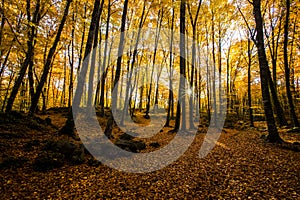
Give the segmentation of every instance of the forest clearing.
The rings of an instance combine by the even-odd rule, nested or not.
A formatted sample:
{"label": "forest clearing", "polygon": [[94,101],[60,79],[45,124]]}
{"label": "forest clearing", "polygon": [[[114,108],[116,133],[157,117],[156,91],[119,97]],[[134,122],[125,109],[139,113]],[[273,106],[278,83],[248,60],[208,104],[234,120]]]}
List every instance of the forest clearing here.
{"label": "forest clearing", "polygon": [[15,0],[0,0],[0,199],[300,199],[300,34],[300,2],[295,0],[147,0],[138,2],[126,0]]}

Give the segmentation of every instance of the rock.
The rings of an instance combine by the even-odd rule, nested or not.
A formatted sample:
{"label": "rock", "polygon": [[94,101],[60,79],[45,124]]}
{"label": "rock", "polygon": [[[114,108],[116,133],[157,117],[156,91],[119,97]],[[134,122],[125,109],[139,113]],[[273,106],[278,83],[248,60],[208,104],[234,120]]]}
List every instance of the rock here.
{"label": "rock", "polygon": [[56,152],[41,152],[35,160],[33,164],[33,169],[36,171],[46,171],[62,167],[64,164],[64,160],[65,158],[63,154]]}
{"label": "rock", "polygon": [[136,153],[146,148],[146,146],[144,142],[138,141],[128,140],[120,139],[116,141],[115,144],[116,145],[121,148],[128,151]]}
{"label": "rock", "polygon": [[84,163],[85,159],[85,149],[83,145],[75,145],[74,143],[67,141],[62,140],[58,141],[48,141],[42,149],[43,151],[47,151],[45,152],[50,154],[54,153],[57,153],[61,155],[63,155],[64,162],[67,162],[71,164],[80,164]]}
{"label": "rock", "polygon": [[0,169],[14,169],[19,168],[24,166],[24,165],[28,160],[27,158],[23,157],[17,157],[9,155],[3,155],[0,161]]}
{"label": "rock", "polygon": [[160,147],[160,144],[157,142],[153,142],[149,144],[151,145],[149,146],[156,148]]}
{"label": "rock", "polygon": [[60,140],[58,141],[48,141],[43,148],[43,150],[48,151],[57,152],[63,154],[66,158],[70,158],[73,154],[76,148],[75,144],[72,143],[68,141]]}
{"label": "rock", "polygon": [[52,123],[52,121],[50,117],[48,116],[45,120],[46,125],[51,125]]}
{"label": "rock", "polygon": [[81,164],[83,163],[85,159],[85,155],[83,146],[80,148],[75,149],[71,157],[70,161],[74,164]]}
{"label": "rock", "polygon": [[124,140],[130,140],[134,139],[134,137],[128,134],[125,133],[121,135],[119,139]]}
{"label": "rock", "polygon": [[80,164],[84,163],[84,154],[76,154],[72,156],[70,161],[71,161],[72,164]]}
{"label": "rock", "polygon": [[101,165],[102,163],[96,159],[94,158],[90,158],[87,163],[89,166],[97,167]]}
{"label": "rock", "polygon": [[65,135],[69,137],[71,137],[75,139],[76,137],[74,129],[75,125],[73,119],[73,118],[71,119],[67,119],[67,120],[64,126],[59,130],[58,135]]}

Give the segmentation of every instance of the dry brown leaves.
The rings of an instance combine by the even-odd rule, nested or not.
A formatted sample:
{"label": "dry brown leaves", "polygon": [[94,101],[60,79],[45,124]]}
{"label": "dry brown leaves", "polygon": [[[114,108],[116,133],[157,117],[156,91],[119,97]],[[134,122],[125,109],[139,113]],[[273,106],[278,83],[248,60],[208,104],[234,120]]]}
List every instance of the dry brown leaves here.
{"label": "dry brown leaves", "polygon": [[[219,142],[210,154],[203,159],[198,158],[198,153],[205,134],[198,133],[194,142],[186,153],[177,161],[163,169],[151,173],[137,174],[130,174],[114,170],[102,165],[95,167],[84,164],[64,167],[45,172],[36,172],[32,170],[30,162],[36,155],[37,151],[24,152],[21,147],[24,143],[34,139],[40,140],[54,137],[55,130],[39,132],[26,133],[28,137],[22,138],[0,138],[0,143],[5,147],[1,152],[16,156],[20,155],[26,157],[30,160],[21,168],[0,170],[0,191],[2,199],[22,199],[27,198],[32,199],[36,198],[49,199],[103,199],[107,198],[116,199],[241,199],[300,199],[300,153],[284,149],[271,144],[266,143],[260,138],[261,132],[254,130],[239,131],[227,129],[221,136]],[[163,145],[171,138],[167,129],[155,140]],[[62,126],[63,116],[54,113],[51,117],[54,124],[58,126]],[[281,135],[289,140],[296,140],[282,131]],[[165,133],[167,139],[162,138]]]}

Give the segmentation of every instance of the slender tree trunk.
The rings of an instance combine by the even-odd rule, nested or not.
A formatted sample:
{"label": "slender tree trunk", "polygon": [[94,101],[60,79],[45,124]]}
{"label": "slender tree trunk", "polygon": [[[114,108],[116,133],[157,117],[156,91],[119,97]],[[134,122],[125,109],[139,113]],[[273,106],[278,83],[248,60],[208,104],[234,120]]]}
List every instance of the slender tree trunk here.
{"label": "slender tree trunk", "polygon": [[[94,38],[96,27],[97,18],[100,11],[99,6],[100,8],[100,0],[95,0],[93,9],[91,22],[90,24],[88,36],[87,40],[83,59],[87,59],[81,67],[78,76],[78,85],[77,85],[73,101],[73,105],[72,108],[79,108],[81,101],[81,100],[86,99],[85,95],[82,99],[83,94],[86,95],[86,92],[84,93],[84,85],[86,78],[88,69],[88,65],[90,60],[89,57],[92,50]],[[68,132],[70,134],[74,134],[74,126],[75,126],[74,122],[74,118],[77,116],[73,116],[71,110],[68,114],[68,118],[64,126],[60,129],[60,133]],[[81,46],[81,51],[83,48],[83,46]],[[80,62],[82,61],[79,58]],[[83,37],[84,39],[84,34]]]}
{"label": "slender tree trunk", "polygon": [[286,0],[286,16],[284,28],[284,60],[285,76],[286,90],[289,106],[290,114],[292,118],[294,127],[299,127],[299,122],[296,115],[295,108],[291,91],[290,86],[290,68],[288,58],[288,47],[289,25],[290,7],[290,0]]}
{"label": "slender tree trunk", "polygon": [[275,122],[272,106],[270,99],[268,76],[269,67],[265,51],[264,42],[263,25],[263,21],[261,13],[261,0],[253,0],[253,10],[256,26],[256,32],[257,32],[255,44],[256,44],[258,51],[259,63],[260,71],[261,85],[264,108],[269,134],[268,134],[267,138],[269,142],[282,142],[282,140],[279,135]]}
{"label": "slender tree trunk", "polygon": [[207,73],[206,75],[207,89],[206,93],[207,91],[207,108],[208,120],[210,123],[211,119],[211,105],[210,101],[211,95],[210,96],[211,87],[211,80],[209,66],[209,33],[207,25],[206,28],[206,54],[207,52],[206,59],[206,69]]}
{"label": "slender tree trunk", "polygon": [[49,51],[46,62],[44,66],[44,67],[40,82],[37,87],[35,95],[31,103],[30,112],[33,113],[34,113],[37,107],[39,99],[45,83],[47,79],[48,74],[51,66],[53,56],[54,56],[58,43],[60,39],[61,34],[68,16],[69,8],[72,1],[73,0],[68,0],[64,11],[63,17],[60,24],[53,44]]}
{"label": "slender tree trunk", "polygon": [[[4,71],[8,61],[9,55],[10,57],[11,49],[13,45],[11,45],[7,53],[6,54],[4,61],[1,66],[0,73],[0,78],[2,78],[2,75]],[[14,43],[14,40],[13,41]]]}
{"label": "slender tree trunk", "polygon": [[6,112],[10,112],[12,109],[14,102],[19,90],[28,67],[32,59],[34,52],[34,41],[36,34],[35,35],[36,28],[35,28],[38,24],[40,20],[40,13],[39,15],[40,9],[40,0],[37,1],[34,13],[32,18],[31,20],[30,7],[30,0],[26,0],[26,8],[28,21],[33,23],[34,25],[33,26],[29,24],[28,27],[28,36],[27,47],[28,47],[25,59],[21,66],[19,73],[15,82],[9,98],[8,101],[6,108]]}
{"label": "slender tree trunk", "polygon": [[[230,91],[230,57],[231,47],[231,43],[228,50],[228,51],[226,63],[226,87],[227,103],[227,110],[228,110],[229,110],[230,106],[230,94],[231,96]],[[229,111],[226,111],[228,112],[229,112]]]}
{"label": "slender tree trunk", "polygon": [[170,72],[169,81],[169,91],[168,106],[167,117],[165,127],[169,127],[170,126],[171,110],[173,99],[173,90],[172,86],[173,68],[173,49],[174,31],[174,15],[175,17],[174,4],[173,6],[174,1],[172,0],[172,15],[171,28],[170,32],[171,34],[170,43],[169,52],[170,50],[169,59],[169,74]]}
{"label": "slender tree trunk", "polygon": [[79,56],[78,67],[77,71],[80,72],[82,62],[83,58],[83,53],[84,47],[83,49],[84,45],[86,32],[86,21],[87,15],[86,17],[87,13],[87,6],[85,3],[84,10],[84,18],[83,29],[81,41],[80,50]]}
{"label": "slender tree trunk", "polygon": [[100,0],[95,0],[94,5],[92,16],[92,20],[89,29],[89,31],[87,40],[83,59],[87,59],[84,66],[81,67],[78,78],[78,86],[77,86],[74,98],[73,107],[79,107],[80,105],[81,97],[83,93],[84,85],[84,83],[86,79],[88,67],[90,59],[90,57],[89,57],[92,50],[95,32],[96,30],[96,24],[98,20],[100,3]]}
{"label": "slender tree trunk", "polygon": [[275,88],[274,83],[272,80],[271,73],[269,69],[268,70],[268,78],[269,86],[271,93],[273,101],[277,115],[279,124],[281,126],[287,126],[288,124],[284,114],[284,112],[281,105]]}
{"label": "slender tree trunk", "polygon": [[28,71],[29,87],[31,101],[32,101],[35,93],[34,89],[34,85],[33,70],[33,66],[34,64],[32,59],[29,65]]}
{"label": "slender tree trunk", "polygon": [[[195,18],[193,19],[192,13],[190,7],[189,3],[188,6],[188,8],[190,19],[192,26],[192,48],[192,56],[191,73],[190,86],[193,90],[194,82],[195,63],[196,59],[196,45],[197,25],[198,17],[202,3],[202,0],[200,0],[198,4],[198,6]],[[190,129],[194,129],[193,115],[194,111],[194,107],[193,96],[191,95],[189,99],[189,107],[190,105],[189,114],[189,121]],[[196,83],[197,81],[197,72],[196,74]],[[196,87],[197,89],[197,84]],[[196,92],[195,90],[194,92]]]}
{"label": "slender tree trunk", "polygon": [[163,10],[159,10],[158,17],[159,15],[159,23],[157,23],[155,39],[155,44],[153,57],[152,64],[152,71],[150,80],[150,84],[148,94],[146,110],[145,118],[149,119],[150,118],[149,114],[150,110],[151,96],[152,90],[152,86],[154,71],[155,64],[157,53],[158,42],[159,40],[162,23],[163,17]]}
{"label": "slender tree trunk", "polygon": [[106,27],[105,42],[104,53],[102,67],[101,87],[100,92],[100,115],[103,116],[104,116],[104,95],[105,81],[106,77],[105,72],[104,74],[106,64],[107,56],[108,41],[109,31],[110,15],[111,11],[111,7],[110,0],[109,0],[108,5],[108,9],[107,18]]}
{"label": "slender tree trunk", "polygon": [[10,78],[8,84],[5,95],[4,94],[4,99],[2,107],[2,109],[1,109],[3,113],[5,106],[6,102],[8,94],[9,94],[11,84],[13,79],[15,75],[14,71],[13,73],[10,74]]}
{"label": "slender tree trunk", "polygon": [[[198,102],[194,102],[196,103],[196,115],[198,118],[200,124],[200,120],[201,104],[201,92],[202,77],[200,67],[199,67],[195,69],[195,94],[196,94],[198,98]],[[200,51],[201,41],[199,39],[199,37],[201,36],[197,35],[197,45],[198,57],[201,58],[201,49]],[[201,66],[202,64],[200,58],[198,61],[198,66]]]}
{"label": "slender tree trunk", "polygon": [[[118,50],[117,66],[115,75],[114,84],[112,88],[113,89],[117,91],[113,93],[112,97],[112,101],[115,101],[117,104],[118,96],[118,88],[113,88],[117,85],[120,78],[122,61],[122,57],[124,46],[125,40],[124,42],[125,34],[125,30],[127,14],[128,6],[128,0],[124,0],[124,2],[121,26],[120,39]],[[105,135],[110,138],[112,138],[112,132],[114,121],[113,116],[111,115],[107,123],[105,131]],[[111,108],[114,109],[116,108]]]}
{"label": "slender tree trunk", "polygon": [[[70,73],[69,80],[69,87],[68,100],[68,104],[69,110],[71,109],[73,93],[73,84],[74,68],[74,39],[75,27],[72,28],[71,37],[72,35],[71,44],[71,49],[72,50],[68,49],[69,55]],[[74,13],[73,15],[73,21],[75,20]],[[71,56],[70,54],[71,51]]]}
{"label": "slender tree trunk", "polygon": [[163,65],[165,61],[166,57],[164,58],[163,59],[161,64],[161,68],[156,70],[159,70],[156,78],[156,88],[154,101],[154,105],[156,109],[158,109],[159,103],[158,99],[159,93],[159,82],[161,74],[163,67]]}
{"label": "slender tree trunk", "polygon": [[185,0],[181,0],[180,9],[180,76],[179,91],[178,100],[181,99],[181,102],[178,101],[177,106],[176,118],[175,123],[175,131],[179,130],[181,123],[181,128],[184,132],[186,129],[186,106],[185,95],[186,89],[185,85],[186,71],[186,58],[185,37],[185,28],[186,28],[185,24],[186,2]]}
{"label": "slender tree trunk", "polygon": [[293,97],[296,91],[295,88],[295,70],[293,64],[294,66],[293,52],[294,52],[293,50],[295,41],[296,27],[297,22],[298,18],[296,18],[293,23],[294,24],[293,27],[293,34],[291,39],[290,52],[289,66],[291,70],[291,89],[292,95]]}
{"label": "slender tree trunk", "polygon": [[136,77],[135,82],[135,87],[133,88],[136,88],[135,94],[135,98],[134,101],[133,106],[130,110],[131,112],[130,114],[131,118],[135,116],[135,112],[136,106],[138,95],[139,80],[139,77],[140,73],[139,73],[134,77]]}
{"label": "slender tree trunk", "polygon": [[131,82],[133,71],[137,56],[138,52],[138,46],[140,41],[141,33],[144,22],[145,19],[148,13],[146,11],[146,3],[144,0],[144,4],[141,16],[140,18],[139,27],[133,53],[132,57],[131,62],[129,60],[130,66],[130,68],[128,65],[128,80],[126,86],[125,101],[124,110],[123,110],[120,124],[123,125],[124,125],[125,116],[128,114],[128,107],[130,103],[128,100],[131,95],[133,91],[133,86],[132,88]]}
{"label": "slender tree trunk", "polygon": [[[91,110],[94,105],[92,101],[96,98],[93,98],[93,93],[94,79],[96,63],[96,56],[97,52],[96,49],[98,45],[99,28],[100,18],[103,9],[104,1],[105,0],[102,0],[101,3],[98,8],[97,14],[94,19],[95,21],[94,37],[93,42],[94,42],[92,52],[91,52],[92,54],[90,68],[89,76],[88,93],[88,98],[87,107]],[[93,112],[88,112],[91,113]],[[96,105],[96,102],[95,103]]]}
{"label": "slender tree trunk", "polygon": [[[102,66],[99,66],[97,70],[97,82],[95,98],[95,106],[98,107],[100,106],[100,94],[101,80],[101,76],[103,72],[101,72],[102,68]],[[102,36],[100,32],[99,33],[99,38],[100,42],[99,40],[98,56],[98,62],[101,63],[102,61]],[[100,18],[100,24],[102,24],[101,17]],[[106,56],[105,54],[104,56]]]}
{"label": "slender tree trunk", "polygon": [[253,111],[252,107],[252,103],[251,88],[251,73],[252,57],[252,49],[254,48],[251,48],[251,40],[249,35],[248,37],[248,41],[247,45],[248,51],[247,50],[248,56],[248,99],[249,113],[250,127],[254,127]]}
{"label": "slender tree trunk", "polygon": [[[278,24],[279,29],[277,34],[277,38],[275,38],[275,24],[274,26],[271,22],[271,34],[272,38],[271,39],[271,43],[269,40],[269,45],[267,45],[269,48],[271,58],[272,68],[272,75],[270,71],[268,74],[269,80],[269,84],[273,101],[275,114],[277,114],[277,119],[280,126],[287,126],[288,124],[286,118],[285,118],[283,109],[278,98],[277,89],[277,63],[278,51],[280,35],[281,32],[282,14],[280,14],[279,19],[279,26]],[[270,19],[273,19],[274,16],[270,16]],[[272,81],[272,77],[273,75],[273,79]]]}
{"label": "slender tree trunk", "polygon": [[272,33],[271,31],[272,36],[271,40],[272,46],[271,48],[271,45],[268,45],[270,50],[271,57],[272,63],[272,72],[274,85],[276,93],[277,93],[277,61],[278,53],[279,41],[281,32],[282,16],[283,15],[280,15],[279,20],[279,26],[278,24],[279,29],[277,34],[277,38],[275,38],[275,28],[271,22]]}
{"label": "slender tree trunk", "polygon": [[212,80],[213,78],[212,85],[212,94],[213,102],[212,106],[213,110],[213,116],[214,114],[213,120],[209,123],[212,123],[215,127],[217,124],[217,112],[216,91],[216,64],[215,41],[215,32],[214,15],[214,11],[212,11],[212,21],[211,19],[212,25],[212,33],[211,31],[212,37],[212,48],[213,66],[213,71]]}
{"label": "slender tree trunk", "polygon": [[[222,81],[221,77],[222,73],[222,43],[221,26],[221,21],[219,18],[218,23],[218,30],[219,28],[218,33],[218,81],[217,85],[218,83],[219,101],[218,99],[219,103],[219,106],[218,106],[221,113],[222,101]],[[217,110],[217,107],[216,108]]]}
{"label": "slender tree trunk", "polygon": [[[3,31],[5,23],[6,23],[6,19],[4,13],[4,8],[5,4],[4,0],[2,0],[1,3],[0,14],[1,18],[0,33],[0,46],[2,46]],[[2,65],[2,59],[3,51],[1,48],[0,53],[0,67],[1,65],[3,69],[4,65]],[[3,73],[0,73],[0,78],[2,74]]]}
{"label": "slender tree trunk", "polygon": [[[11,50],[12,46],[11,45],[7,53],[1,68],[0,71],[0,91],[1,89],[2,84],[3,86],[2,81],[2,73],[4,72],[6,64],[7,64],[9,55],[10,55]],[[5,101],[3,102],[2,111],[3,113],[5,106],[4,108],[7,97],[8,94],[5,94]]]}
{"label": "slender tree trunk", "polygon": [[290,56],[289,65],[291,69],[291,89],[292,95],[293,97],[296,91],[295,88],[296,90],[295,83],[295,69],[293,65],[294,65],[293,52],[295,38],[295,34],[296,28],[297,19],[295,19],[294,22],[293,31],[293,35],[291,39]]}
{"label": "slender tree trunk", "polygon": [[[127,71],[125,83],[126,83],[125,94],[125,100],[120,99],[120,106],[122,101],[123,103],[124,101],[124,106],[123,111],[121,115],[121,119],[120,124],[122,126],[124,125],[125,115],[128,114],[128,109],[130,100],[130,95],[132,87],[131,82],[133,71],[130,64],[131,64],[131,59],[128,59],[127,62]],[[128,53],[128,58],[131,58],[132,55],[131,48],[130,46],[130,53]]]}

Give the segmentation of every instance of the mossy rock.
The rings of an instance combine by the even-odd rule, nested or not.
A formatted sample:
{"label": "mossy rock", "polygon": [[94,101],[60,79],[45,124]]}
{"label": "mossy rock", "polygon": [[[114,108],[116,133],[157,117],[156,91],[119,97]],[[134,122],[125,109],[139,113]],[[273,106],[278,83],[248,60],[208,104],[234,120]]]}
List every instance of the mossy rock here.
{"label": "mossy rock", "polygon": [[0,161],[0,169],[14,169],[23,167],[26,162],[28,162],[28,159],[25,157],[14,157],[16,156],[3,155],[1,160]]}
{"label": "mossy rock", "polygon": [[72,156],[70,158],[70,162],[73,164],[80,164],[84,163],[85,159],[85,155],[84,148],[76,148],[72,154]]}
{"label": "mossy rock", "polygon": [[67,158],[70,158],[73,154],[76,149],[76,145],[68,141],[62,140],[56,141],[52,141],[50,140],[49,142],[48,140],[42,149],[42,150],[46,151],[50,151],[55,152],[62,154]]}
{"label": "mossy rock", "polygon": [[149,144],[151,145],[149,146],[156,148],[160,147],[160,144],[157,142],[153,142]]}
{"label": "mossy rock", "polygon": [[56,152],[43,152],[38,155],[38,156],[34,161],[33,165],[33,169],[36,171],[46,171],[62,167],[64,164],[65,157],[63,154]]}
{"label": "mossy rock", "polygon": [[116,145],[121,148],[128,151],[136,153],[140,151],[145,149],[146,147],[145,143],[141,141],[125,140],[119,139],[121,140],[116,141],[115,144]]}

